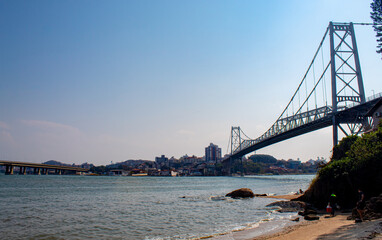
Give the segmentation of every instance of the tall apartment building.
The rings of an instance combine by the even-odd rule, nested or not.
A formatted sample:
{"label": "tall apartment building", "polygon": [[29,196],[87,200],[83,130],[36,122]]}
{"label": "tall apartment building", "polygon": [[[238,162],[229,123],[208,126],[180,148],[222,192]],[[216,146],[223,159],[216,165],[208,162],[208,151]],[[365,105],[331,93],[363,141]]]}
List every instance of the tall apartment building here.
{"label": "tall apartment building", "polygon": [[209,146],[205,148],[205,158],[206,162],[219,162],[217,161],[221,160],[221,148],[220,148],[212,143],[211,142]]}
{"label": "tall apartment building", "polygon": [[169,160],[166,156],[165,158],[165,155],[160,156],[162,157],[156,157],[155,160],[156,164],[158,169],[161,169],[162,166],[167,166],[168,168],[169,164]]}

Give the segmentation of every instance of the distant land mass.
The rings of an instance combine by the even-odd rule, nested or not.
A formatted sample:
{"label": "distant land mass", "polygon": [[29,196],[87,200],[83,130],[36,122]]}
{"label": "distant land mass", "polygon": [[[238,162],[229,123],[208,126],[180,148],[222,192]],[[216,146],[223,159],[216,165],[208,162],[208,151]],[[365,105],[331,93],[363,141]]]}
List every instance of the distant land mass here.
{"label": "distant land mass", "polygon": [[[131,175],[168,176],[221,176],[226,174],[223,168],[223,164],[221,159],[217,161],[207,161],[202,157],[190,156],[185,156],[178,159],[173,157],[169,158],[162,156],[154,161],[141,159],[137,160],[130,159],[125,161],[106,165],[95,166],[94,164],[84,163],[79,165],[73,164],[68,164],[55,160],[50,160],[43,163],[45,164],[54,165],[79,167],[88,169],[94,175]],[[324,159],[310,160],[304,163],[298,160],[288,159],[290,160],[277,160],[274,156],[263,154],[255,154],[241,160],[237,160],[232,163],[231,168],[233,174],[255,175],[262,174],[272,174],[276,175],[283,174],[298,174],[315,173],[325,160]]]}

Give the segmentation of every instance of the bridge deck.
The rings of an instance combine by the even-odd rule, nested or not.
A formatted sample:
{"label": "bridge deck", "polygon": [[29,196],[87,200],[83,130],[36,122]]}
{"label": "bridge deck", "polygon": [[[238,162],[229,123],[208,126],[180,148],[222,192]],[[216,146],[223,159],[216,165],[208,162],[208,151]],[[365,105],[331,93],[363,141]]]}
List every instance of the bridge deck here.
{"label": "bridge deck", "polygon": [[84,168],[65,166],[54,165],[42,164],[25,162],[9,161],[0,160],[0,165],[6,166],[21,167],[39,168],[48,169],[53,169],[64,170],[82,172],[88,172],[89,170]]}
{"label": "bridge deck", "polygon": [[362,123],[367,113],[382,97],[382,95],[365,103],[356,105],[351,107],[335,113],[331,112],[320,118],[295,127],[285,131],[280,131],[279,133],[275,133],[274,135],[262,137],[255,140],[245,140],[240,148],[235,151],[232,155],[222,160],[226,161],[229,159],[236,159],[241,157],[247,154],[257,150],[268,146],[278,142],[304,134],[310,132],[324,128],[332,125],[332,120],[334,113],[339,123]]}

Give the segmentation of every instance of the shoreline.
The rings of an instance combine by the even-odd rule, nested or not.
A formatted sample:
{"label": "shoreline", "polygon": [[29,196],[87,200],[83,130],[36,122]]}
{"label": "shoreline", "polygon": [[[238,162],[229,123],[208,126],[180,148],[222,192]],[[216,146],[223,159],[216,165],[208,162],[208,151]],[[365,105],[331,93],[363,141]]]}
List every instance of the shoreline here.
{"label": "shoreline", "polygon": [[[320,215],[320,220],[310,221],[304,220],[298,223],[284,221],[284,225],[279,228],[272,228],[272,224],[267,225],[267,223],[259,223],[258,227],[251,229],[247,229],[239,231],[234,231],[230,233],[222,235],[206,237],[199,239],[224,240],[314,240],[318,239],[322,240],[325,239],[329,240],[336,239],[334,240],[351,239],[371,239],[382,240],[382,219],[369,220],[359,223],[355,223],[354,220],[346,220],[350,213],[341,213],[333,217],[324,217],[327,215]],[[257,229],[261,226],[261,230]],[[265,233],[260,233],[265,231]]]}
{"label": "shoreline", "polygon": [[297,225],[285,228],[281,231],[264,235],[256,238],[249,238],[247,239],[266,240],[298,240],[321,239],[382,239],[382,219],[373,220],[369,220],[359,223],[355,223],[354,220],[346,220],[350,213],[341,213],[333,217],[325,218],[325,215],[321,215],[319,220],[309,222],[305,221]]}
{"label": "shoreline", "polygon": [[[382,219],[369,220],[356,224],[354,220],[347,220],[347,217],[351,215],[350,213],[339,213],[335,216],[330,218],[328,214],[317,214],[321,218],[318,220],[310,221],[304,220],[302,216],[297,215],[296,211],[296,216],[300,217],[301,221],[297,222],[294,222],[290,219],[278,220],[275,222],[259,222],[256,227],[232,232],[220,235],[207,237],[200,239],[225,240],[293,240],[328,239],[377,239],[382,240]],[[284,200],[291,200],[300,196],[301,195],[276,195],[272,196],[261,196],[261,198],[270,198]]]}
{"label": "shoreline", "polygon": [[301,194],[288,194],[286,195],[272,195],[264,196],[260,196],[258,197],[264,198],[268,198],[288,200],[292,200],[297,198],[303,195]]}
{"label": "shoreline", "polygon": [[[239,240],[256,239],[260,237],[270,235],[268,234],[278,233],[288,228],[301,224],[301,222],[290,221],[298,216],[296,212],[289,212],[289,216],[284,218],[271,220],[269,219],[264,219],[258,222],[254,222],[250,227],[223,233],[206,236],[197,239],[226,240]],[[255,198],[265,198],[277,200],[282,201],[282,200],[286,201],[294,199],[302,195],[300,194],[286,194],[284,195],[275,195],[259,196],[255,196]]]}

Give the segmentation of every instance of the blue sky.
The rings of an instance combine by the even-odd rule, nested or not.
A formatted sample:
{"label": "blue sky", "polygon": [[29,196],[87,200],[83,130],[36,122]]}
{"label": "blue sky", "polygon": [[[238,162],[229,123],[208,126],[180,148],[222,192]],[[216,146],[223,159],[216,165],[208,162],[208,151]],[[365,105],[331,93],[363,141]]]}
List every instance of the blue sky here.
{"label": "blue sky", "polygon": [[[90,162],[99,165],[131,159],[152,159],[162,154],[179,157],[185,154],[203,156],[205,147],[211,142],[219,145],[226,154],[231,126],[239,126],[253,139],[266,131],[277,118],[299,84],[330,21],[347,22],[370,22],[370,1],[343,0],[329,1],[159,1],[12,1],[0,1],[0,146],[0,159],[39,162],[54,159],[69,163]],[[278,158],[299,158],[303,161],[318,157],[330,157],[332,130],[328,128],[263,149],[257,152],[273,155]],[[376,41],[371,27],[356,26],[357,39],[367,96],[382,91],[382,61],[375,51]]]}

